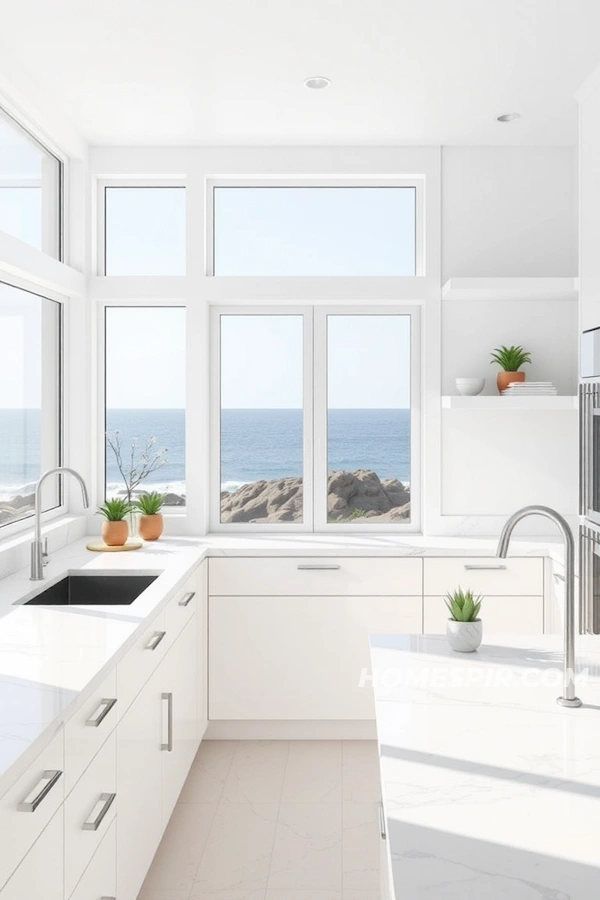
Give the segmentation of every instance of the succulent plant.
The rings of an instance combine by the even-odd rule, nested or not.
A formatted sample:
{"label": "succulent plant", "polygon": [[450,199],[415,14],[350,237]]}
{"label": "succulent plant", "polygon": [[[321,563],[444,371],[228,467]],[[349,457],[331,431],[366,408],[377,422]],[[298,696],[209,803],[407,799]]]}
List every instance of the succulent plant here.
{"label": "succulent plant", "polygon": [[163,503],[163,496],[159,493],[154,491],[141,494],[136,500],[134,505],[137,511],[144,515],[156,515],[160,513]]}
{"label": "succulent plant", "polygon": [[132,511],[131,504],[126,500],[122,498],[113,498],[111,499],[107,499],[98,509],[98,513],[105,517],[109,521],[121,521]]}
{"label": "succulent plant", "polygon": [[475,596],[470,589],[464,591],[459,587],[457,590],[447,593],[445,601],[452,619],[459,622],[471,622],[477,619],[480,608],[483,600],[483,596]]}
{"label": "succulent plant", "polygon": [[492,357],[490,364],[497,363],[504,371],[511,372],[517,372],[524,363],[531,363],[531,356],[529,352],[524,350],[522,346],[501,346],[500,348],[496,348],[491,355]]}

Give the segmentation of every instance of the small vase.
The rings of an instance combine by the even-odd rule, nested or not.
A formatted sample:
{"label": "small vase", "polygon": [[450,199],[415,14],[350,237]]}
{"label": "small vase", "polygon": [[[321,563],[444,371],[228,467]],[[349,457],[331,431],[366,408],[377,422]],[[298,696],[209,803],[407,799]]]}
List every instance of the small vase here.
{"label": "small vase", "polygon": [[476,619],[470,622],[463,622],[448,618],[446,626],[446,635],[451,649],[458,652],[473,652],[477,650],[482,641],[482,619]]}
{"label": "small vase", "polygon": [[141,514],[138,520],[138,535],[145,541],[153,541],[158,539],[162,535],[163,529],[163,518],[162,514],[147,515]]}
{"label": "small vase", "polygon": [[118,521],[105,521],[102,523],[101,534],[102,538],[107,546],[122,546],[126,543],[128,536],[128,523],[124,520]]}
{"label": "small vase", "polygon": [[131,510],[128,515],[129,529],[129,535],[133,540],[137,535],[137,515],[135,510]]}
{"label": "small vase", "polygon": [[502,371],[497,374],[497,386],[499,394],[506,389],[511,382],[525,382],[525,373],[520,371],[514,372]]}

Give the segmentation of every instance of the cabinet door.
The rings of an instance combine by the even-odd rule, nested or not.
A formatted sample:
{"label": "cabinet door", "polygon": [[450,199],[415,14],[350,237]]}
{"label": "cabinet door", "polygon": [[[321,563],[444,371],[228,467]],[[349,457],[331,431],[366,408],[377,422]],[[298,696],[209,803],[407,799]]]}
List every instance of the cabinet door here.
{"label": "cabinet door", "polygon": [[135,699],[117,726],[117,785],[118,805],[117,828],[119,851],[117,861],[117,895],[120,900],[135,900],[162,835],[161,794],[161,768],[162,764],[161,743],[161,694],[156,671]]}
{"label": "cabinet door", "polygon": [[162,815],[164,828],[170,817],[197,750],[197,709],[198,685],[197,662],[197,632],[195,619],[193,617],[184,628],[153,677],[160,685],[162,704]]}
{"label": "cabinet door", "polygon": [[63,811],[62,806],[55,814],[1,892],[2,900],[33,900],[39,898],[46,900],[63,900]]}
{"label": "cabinet door", "polygon": [[116,879],[116,821],[113,821],[91,861],[70,898],[72,900],[108,900],[117,896]]}
{"label": "cabinet door", "polygon": [[370,720],[375,718],[371,686],[359,687],[362,668],[370,670],[369,632],[422,633],[422,596],[371,597],[211,597],[209,601],[209,689],[210,693],[209,712],[211,720]]}

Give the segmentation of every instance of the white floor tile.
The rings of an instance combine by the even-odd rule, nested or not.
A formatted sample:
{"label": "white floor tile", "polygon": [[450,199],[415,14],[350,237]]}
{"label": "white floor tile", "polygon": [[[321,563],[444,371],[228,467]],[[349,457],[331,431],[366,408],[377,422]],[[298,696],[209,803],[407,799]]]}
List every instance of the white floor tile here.
{"label": "white floor tile", "polygon": [[232,803],[223,799],[218,806],[196,877],[192,893],[193,898],[206,893],[220,891],[265,891],[277,821],[278,804],[274,803]]}
{"label": "white floor tile", "polygon": [[201,886],[195,885],[188,900],[265,900],[265,892],[264,888],[257,890],[245,890],[243,889],[231,891],[227,890],[223,891],[210,891],[206,892]]}
{"label": "white floor tile", "polygon": [[282,792],[282,802],[289,803],[301,802],[306,803],[321,803],[325,802],[340,803],[342,796],[342,741],[291,741]]}
{"label": "white floor tile", "polygon": [[237,741],[203,741],[199,749],[179,799],[179,802],[218,802],[221,798],[225,782],[229,772],[238,743]]}
{"label": "white floor tile", "polygon": [[294,889],[281,890],[279,889],[269,890],[268,888],[265,900],[342,900],[342,896],[341,892],[328,890]]}
{"label": "white floor tile", "polygon": [[235,751],[222,793],[222,799],[234,803],[245,801],[251,803],[279,803],[282,789],[289,748],[289,741],[240,741]]}
{"label": "white floor tile", "polygon": [[173,900],[179,900],[176,891],[187,892],[186,899],[192,887],[217,808],[216,804],[187,804],[177,804],[143,885],[141,897],[145,900],[155,900],[154,895],[163,892],[173,892]]}
{"label": "white floor tile", "polygon": [[318,803],[281,803],[267,889],[300,889],[341,890],[341,810],[338,804]]}
{"label": "white floor tile", "polygon": [[344,802],[342,816],[343,833],[342,840],[343,864],[343,889],[377,890],[380,882],[380,850],[379,811],[377,803]]}
{"label": "white floor tile", "polygon": [[344,741],[342,745],[342,767],[343,801],[368,802],[378,802],[380,797],[380,786],[378,752],[377,743],[373,741]]}

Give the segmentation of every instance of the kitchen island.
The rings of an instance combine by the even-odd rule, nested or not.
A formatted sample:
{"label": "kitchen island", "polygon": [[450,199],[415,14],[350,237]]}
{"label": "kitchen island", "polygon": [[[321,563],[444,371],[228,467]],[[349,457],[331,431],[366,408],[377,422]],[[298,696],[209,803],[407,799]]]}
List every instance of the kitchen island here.
{"label": "kitchen island", "polygon": [[560,637],[493,637],[473,655],[451,652],[444,636],[371,635],[371,650],[382,787],[382,833],[385,837],[387,896],[399,900],[592,900],[600,895],[600,661],[600,642],[593,638],[579,638],[577,649],[578,673],[577,692],[583,701],[581,709],[564,709],[555,703],[561,691],[562,642]]}

